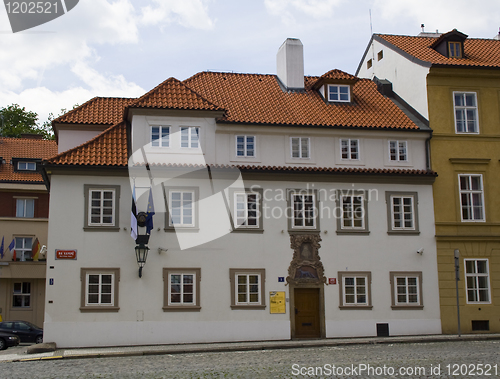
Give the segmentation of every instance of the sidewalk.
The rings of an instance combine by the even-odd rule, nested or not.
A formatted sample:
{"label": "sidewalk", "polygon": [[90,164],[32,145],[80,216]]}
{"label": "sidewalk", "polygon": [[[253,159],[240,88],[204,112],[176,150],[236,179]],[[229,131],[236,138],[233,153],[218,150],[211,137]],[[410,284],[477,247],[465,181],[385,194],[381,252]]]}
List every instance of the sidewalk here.
{"label": "sidewalk", "polygon": [[470,334],[459,337],[455,335],[436,335],[414,336],[387,337],[343,338],[312,340],[261,341],[251,342],[235,342],[217,343],[164,345],[117,347],[106,347],[57,349],[53,352],[34,354],[26,354],[27,347],[10,354],[6,350],[4,355],[0,355],[0,363],[7,362],[19,362],[58,359],[71,359],[132,356],[213,352],[224,352],[239,351],[285,349],[321,347],[355,345],[362,344],[385,344],[465,341],[500,340],[500,334]]}

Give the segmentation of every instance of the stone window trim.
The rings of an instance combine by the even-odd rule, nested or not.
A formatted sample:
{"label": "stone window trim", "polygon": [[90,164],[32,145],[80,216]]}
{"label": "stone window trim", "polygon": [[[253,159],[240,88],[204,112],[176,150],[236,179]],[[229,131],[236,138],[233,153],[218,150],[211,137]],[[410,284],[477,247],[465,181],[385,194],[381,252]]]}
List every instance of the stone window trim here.
{"label": "stone window trim", "polygon": [[[187,186],[165,186],[162,182],[163,191],[164,195],[165,209],[165,221],[164,232],[197,232],[199,229],[199,209],[198,205],[199,197],[199,187]],[[177,226],[171,225],[170,219],[170,210],[169,205],[170,193],[175,191],[182,192],[194,192],[193,206],[193,210],[194,226]]]}
{"label": "stone window trim", "polygon": [[[418,201],[418,192],[394,191],[385,191],[386,199],[387,211],[388,235],[420,235],[419,226]],[[413,213],[413,228],[394,229],[393,225],[393,203],[392,201],[393,197],[412,197]]]}
{"label": "stone window trim", "polygon": [[[112,185],[90,184],[84,184],[84,225],[83,230],[89,232],[119,232],[120,228],[119,224],[120,216],[119,212],[120,210],[120,185]],[[90,190],[114,190],[114,221],[113,225],[105,225],[99,226],[89,225]]]}
{"label": "stone window trim", "polygon": [[[390,271],[391,299],[391,308],[394,310],[415,310],[424,308],[422,286],[422,271]],[[397,292],[396,282],[395,278],[399,278],[397,277],[417,278],[418,302],[414,304],[408,304],[410,303],[402,304],[397,304],[396,300]]]}
{"label": "stone window trim", "polygon": [[[453,99],[454,119],[455,133],[464,135],[479,134],[479,122],[478,99],[477,91],[453,91]],[[473,104],[467,104],[467,100],[468,98],[473,100]],[[457,99],[459,99],[464,104],[457,104]],[[461,114],[461,120],[457,118],[457,113]]]}
{"label": "stone window trim", "polygon": [[[163,306],[162,308],[163,312],[198,312],[201,310],[200,295],[201,268],[181,268],[173,267],[171,268],[163,268],[164,294]],[[195,290],[195,304],[191,305],[173,305],[169,304],[169,288],[170,284],[169,277],[170,274],[195,274],[195,280],[194,284]]]}
{"label": "stone window trim", "polygon": [[[119,307],[119,290],[120,272],[120,268],[80,268],[81,292],[81,299],[80,312],[85,313],[97,313],[101,312],[105,313],[118,312],[120,308]],[[112,274],[114,279],[113,286],[113,305],[86,305],[87,281],[87,275],[92,273],[99,274]]]}
{"label": "stone window trim", "polygon": [[[371,271],[338,271],[339,291],[339,308],[342,310],[370,310],[373,308],[371,296]],[[367,305],[344,305],[344,277],[366,277]]]}
{"label": "stone window trim", "polygon": [[[245,268],[240,269],[230,268],[229,271],[231,292],[231,299],[230,306],[232,310],[262,310],[266,309],[265,284],[265,269],[253,269]],[[236,278],[238,274],[250,275],[252,274],[259,275],[260,279],[259,287],[260,299],[260,304],[237,304],[236,300],[237,292],[236,288],[238,284]]]}
{"label": "stone window trim", "polygon": [[[345,191],[341,190],[337,190],[336,203],[339,214],[335,215],[337,222],[337,229],[336,233],[339,235],[347,235],[351,234],[362,235],[369,235],[370,233],[369,229],[368,206],[368,200],[366,195],[366,191],[362,190],[351,190]],[[343,208],[342,197],[346,196],[357,197],[362,197],[363,215],[363,227],[344,227],[343,222]]]}
{"label": "stone window trim", "polygon": [[[466,300],[467,304],[491,304],[491,287],[489,267],[489,259],[485,258],[464,258],[464,280],[465,284],[466,296]],[[481,289],[487,291],[488,299],[483,301],[479,300],[475,301],[469,299],[469,292],[473,291],[477,298],[479,298]],[[486,272],[478,272],[478,262],[485,262],[485,266]],[[468,262],[474,262],[474,272],[468,272],[467,265]],[[486,287],[479,287],[479,282],[480,278],[486,278]],[[472,278],[474,281],[474,286],[469,289],[469,278]]]}
{"label": "stone window trim", "polygon": [[243,190],[238,190],[230,187],[229,192],[229,199],[231,216],[232,232],[239,233],[264,233],[263,218],[263,189],[261,188],[254,189],[250,188],[245,188],[244,192],[248,194],[257,194],[258,208],[258,227],[242,226],[236,227],[236,211],[235,206],[236,198],[236,194],[240,194],[243,193]]}
{"label": "stone window trim", "polygon": [[[319,204],[320,202],[318,194],[318,190],[314,189],[287,189],[287,206],[286,213],[288,226],[288,230],[289,234],[299,234],[312,233],[316,234],[321,231],[320,226]],[[294,226],[294,210],[293,195],[297,194],[304,195],[312,195],[313,197],[315,216],[315,223],[314,227]]]}

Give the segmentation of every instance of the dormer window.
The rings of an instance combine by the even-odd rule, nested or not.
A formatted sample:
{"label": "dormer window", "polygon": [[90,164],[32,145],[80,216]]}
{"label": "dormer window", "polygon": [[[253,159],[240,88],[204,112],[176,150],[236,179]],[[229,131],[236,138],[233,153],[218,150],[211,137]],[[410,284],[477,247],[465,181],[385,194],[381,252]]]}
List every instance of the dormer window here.
{"label": "dormer window", "polygon": [[36,171],[36,162],[32,162],[20,161],[18,162],[17,163],[17,170],[22,171]]}
{"label": "dormer window", "polygon": [[449,54],[448,53],[449,58],[462,58],[462,52],[461,43],[459,42],[448,42],[448,46]]}
{"label": "dormer window", "polygon": [[331,102],[350,102],[350,86],[348,85],[337,85],[329,84],[328,87],[328,101]]}

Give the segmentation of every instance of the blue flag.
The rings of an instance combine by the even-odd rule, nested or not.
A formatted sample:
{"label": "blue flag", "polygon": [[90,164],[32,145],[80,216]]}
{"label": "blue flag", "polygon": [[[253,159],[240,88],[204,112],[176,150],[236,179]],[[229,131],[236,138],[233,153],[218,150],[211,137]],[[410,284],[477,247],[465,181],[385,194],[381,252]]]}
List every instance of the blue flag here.
{"label": "blue flag", "polygon": [[12,252],[14,250],[15,244],[15,239],[13,239],[11,243],[9,245],[9,247],[8,245],[10,251]]}
{"label": "blue flag", "polygon": [[4,254],[4,237],[3,235],[2,240],[0,247],[0,258],[2,258],[3,260]]}
{"label": "blue flag", "polygon": [[152,190],[150,187],[149,195],[147,211],[146,226],[146,233],[149,234],[153,228],[153,215],[155,214],[153,200]]}

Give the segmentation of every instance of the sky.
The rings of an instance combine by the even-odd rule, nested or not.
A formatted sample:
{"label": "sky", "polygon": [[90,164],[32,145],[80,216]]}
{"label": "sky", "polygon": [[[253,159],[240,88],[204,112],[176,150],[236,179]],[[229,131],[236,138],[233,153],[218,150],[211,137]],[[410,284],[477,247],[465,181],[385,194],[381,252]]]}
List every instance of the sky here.
{"label": "sky", "polygon": [[354,74],[373,33],[415,35],[419,33],[423,23],[427,32],[446,32],[455,28],[473,38],[491,38],[498,34],[500,25],[500,8],[496,0],[365,0],[80,0],[76,7],[64,15],[50,22],[22,32],[12,33],[5,7],[0,7],[0,108],[16,103],[39,114],[40,123],[46,120],[49,113],[58,115],[63,108],[69,109],[96,96],[138,97],[170,77],[183,80],[203,70],[271,74],[276,74],[276,53],[286,38],[299,38],[304,46],[305,75],[320,75],[335,68]]}

